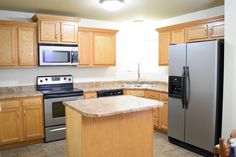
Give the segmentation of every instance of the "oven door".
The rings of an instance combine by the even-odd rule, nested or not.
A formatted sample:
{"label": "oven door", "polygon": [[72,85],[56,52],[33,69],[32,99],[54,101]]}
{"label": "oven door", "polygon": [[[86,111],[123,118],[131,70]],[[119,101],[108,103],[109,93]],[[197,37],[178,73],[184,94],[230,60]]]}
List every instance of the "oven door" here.
{"label": "oven door", "polygon": [[66,124],[65,123],[65,106],[63,105],[63,101],[72,101],[80,99],[83,99],[83,96],[73,96],[75,97],[70,97],[56,98],[44,99],[44,109],[45,123],[45,127],[60,125]]}

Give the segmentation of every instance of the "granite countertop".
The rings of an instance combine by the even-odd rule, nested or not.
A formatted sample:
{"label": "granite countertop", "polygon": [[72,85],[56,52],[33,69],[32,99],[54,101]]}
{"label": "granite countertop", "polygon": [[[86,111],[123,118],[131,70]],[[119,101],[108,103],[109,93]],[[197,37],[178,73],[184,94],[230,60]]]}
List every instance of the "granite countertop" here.
{"label": "granite countertop", "polygon": [[102,117],[115,115],[127,113],[140,111],[153,109],[154,108],[158,108],[163,106],[163,102],[132,96],[127,96],[123,95],[121,96],[106,97],[95,99],[88,99],[84,100],[70,101],[64,102],[65,105],[72,108],[77,111],[84,116],[89,117]]}
{"label": "granite countertop", "polygon": [[0,99],[5,99],[16,98],[27,97],[36,96],[40,96],[44,95],[40,92],[36,91],[19,91],[17,92],[11,92],[1,93],[0,95]]}

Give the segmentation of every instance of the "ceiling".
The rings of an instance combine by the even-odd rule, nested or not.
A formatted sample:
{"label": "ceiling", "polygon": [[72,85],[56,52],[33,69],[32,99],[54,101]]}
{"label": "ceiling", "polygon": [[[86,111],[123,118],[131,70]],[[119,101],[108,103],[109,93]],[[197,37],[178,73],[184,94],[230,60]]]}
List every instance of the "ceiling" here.
{"label": "ceiling", "polygon": [[9,10],[31,12],[46,13],[64,15],[73,16],[77,16],[83,18],[88,18],[100,20],[111,21],[127,21],[141,19],[154,20],[158,20],[172,17],[193,12],[210,8],[222,5],[224,5],[224,0],[125,0],[124,6],[119,10],[115,12],[110,12],[103,9],[98,0],[0,0],[0,10]]}

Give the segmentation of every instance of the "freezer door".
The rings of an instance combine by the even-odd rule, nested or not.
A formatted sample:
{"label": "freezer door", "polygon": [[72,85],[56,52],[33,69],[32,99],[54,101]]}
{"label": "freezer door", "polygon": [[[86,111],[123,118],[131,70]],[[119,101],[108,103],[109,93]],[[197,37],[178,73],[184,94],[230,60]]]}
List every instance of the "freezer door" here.
{"label": "freezer door", "polygon": [[[179,140],[184,141],[184,125],[185,111],[183,107],[182,109],[182,103],[181,99],[177,98],[169,97],[168,100],[168,136]],[[169,48],[169,76],[181,76],[182,74],[183,68],[186,64],[186,44],[182,44],[180,45],[171,45]]]}
{"label": "freezer door", "polygon": [[188,92],[189,104],[186,110],[185,138],[185,142],[194,146],[201,148],[205,150],[212,151],[214,146],[215,129],[216,107],[216,101],[217,79],[217,41],[210,41],[206,42],[191,43],[187,44],[187,65],[189,68],[189,86],[187,86]]}

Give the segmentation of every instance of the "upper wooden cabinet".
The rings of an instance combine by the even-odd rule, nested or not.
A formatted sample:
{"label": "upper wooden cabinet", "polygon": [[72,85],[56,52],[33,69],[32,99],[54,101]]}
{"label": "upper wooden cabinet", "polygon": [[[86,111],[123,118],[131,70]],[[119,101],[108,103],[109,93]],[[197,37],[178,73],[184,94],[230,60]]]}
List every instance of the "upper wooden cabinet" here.
{"label": "upper wooden cabinet", "polygon": [[204,40],[208,38],[208,25],[206,24],[200,24],[202,25],[198,25],[186,28],[186,40],[189,41],[195,41]]}
{"label": "upper wooden cabinet", "polygon": [[1,46],[0,53],[0,68],[3,67],[14,67],[18,66],[25,67],[29,67],[36,66],[37,64],[37,24],[30,22],[26,22],[4,21],[0,21],[0,48]]}
{"label": "upper wooden cabinet", "polygon": [[168,55],[170,40],[170,32],[162,32],[160,33],[159,34],[159,65],[168,65]]}
{"label": "upper wooden cabinet", "polygon": [[211,40],[224,38],[224,16],[220,16],[212,18],[199,20],[170,26],[156,29],[159,33],[159,65],[168,65],[168,57],[169,45],[172,44],[184,44],[182,43],[201,41]]}
{"label": "upper wooden cabinet", "polygon": [[17,65],[17,28],[16,26],[6,25],[2,25],[0,21],[0,66],[13,66]]}
{"label": "upper wooden cabinet", "polygon": [[177,29],[172,31],[171,32],[171,44],[181,44],[185,43],[185,30],[183,29]]}
{"label": "upper wooden cabinet", "polygon": [[39,25],[38,32],[38,37],[39,43],[51,43],[70,44],[77,44],[78,36],[78,26],[79,18],[74,17],[58,16],[42,14],[35,14],[33,18],[32,17],[33,21],[37,21]]}
{"label": "upper wooden cabinet", "polygon": [[100,29],[92,28],[79,28],[79,42],[78,40],[79,46],[79,67],[98,67],[115,66],[116,64],[116,36],[117,30]]}
{"label": "upper wooden cabinet", "polygon": [[215,22],[208,24],[208,34],[209,38],[223,38],[224,36],[224,21],[219,21]]}

